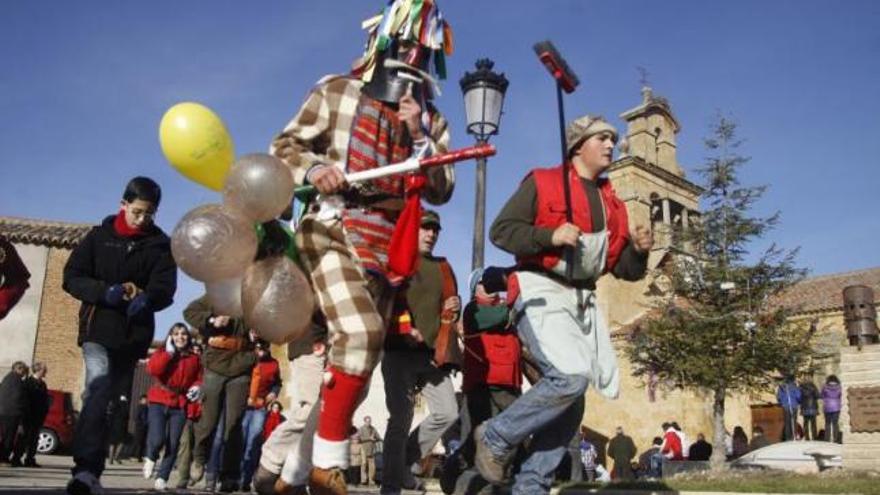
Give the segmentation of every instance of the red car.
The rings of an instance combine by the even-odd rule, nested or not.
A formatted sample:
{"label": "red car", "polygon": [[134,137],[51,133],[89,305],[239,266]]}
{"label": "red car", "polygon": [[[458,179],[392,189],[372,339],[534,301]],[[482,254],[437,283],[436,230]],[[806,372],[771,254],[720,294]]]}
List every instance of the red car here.
{"label": "red car", "polygon": [[50,407],[39,434],[37,450],[41,454],[53,454],[66,447],[72,442],[76,417],[76,413],[73,408],[72,393],[50,389],[48,392],[50,396]]}

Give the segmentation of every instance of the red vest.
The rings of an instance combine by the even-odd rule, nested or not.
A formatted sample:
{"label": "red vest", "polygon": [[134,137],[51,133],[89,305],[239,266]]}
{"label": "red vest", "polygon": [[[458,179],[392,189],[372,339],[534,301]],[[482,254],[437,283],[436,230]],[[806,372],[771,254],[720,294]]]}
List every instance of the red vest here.
{"label": "red vest", "polygon": [[[536,169],[531,172],[537,189],[535,226],[554,229],[566,222],[566,210],[562,179],[562,165],[551,168]],[[614,267],[629,238],[628,214],[625,205],[616,195],[608,179],[602,178],[597,182],[601,198],[605,207],[606,227],[609,237],[607,257],[604,270],[609,271]],[[583,232],[592,232],[592,220],[589,203],[580,179],[572,166],[569,174],[573,221]],[[546,269],[552,268],[560,261],[563,250],[558,247],[531,257],[517,259],[520,264],[539,265]]]}
{"label": "red vest", "polygon": [[502,386],[521,387],[522,375],[520,369],[521,345],[515,331],[503,332],[484,331],[480,333],[467,336],[465,342],[462,391],[467,392],[481,384]]}

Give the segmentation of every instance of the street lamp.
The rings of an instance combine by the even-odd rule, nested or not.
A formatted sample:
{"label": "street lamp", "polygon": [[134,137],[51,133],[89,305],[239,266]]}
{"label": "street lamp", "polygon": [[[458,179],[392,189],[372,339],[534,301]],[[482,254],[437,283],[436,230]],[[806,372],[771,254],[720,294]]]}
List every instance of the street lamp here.
{"label": "street lamp", "polygon": [[[468,72],[461,78],[460,83],[464,98],[467,122],[467,132],[475,137],[478,143],[486,143],[490,136],[497,134],[501,116],[504,97],[509,82],[504,75],[492,71],[494,64],[489,58],[478,59],[475,65],[477,70],[472,73]],[[484,259],[486,158],[477,159],[476,183],[476,194],[472,259],[472,269],[483,268]]]}

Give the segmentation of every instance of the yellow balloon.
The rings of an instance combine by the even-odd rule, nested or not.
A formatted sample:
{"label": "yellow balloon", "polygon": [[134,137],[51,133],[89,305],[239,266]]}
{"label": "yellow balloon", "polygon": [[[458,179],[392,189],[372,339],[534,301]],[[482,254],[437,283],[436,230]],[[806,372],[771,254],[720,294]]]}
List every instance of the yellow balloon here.
{"label": "yellow balloon", "polygon": [[194,102],[183,102],[173,106],[163,115],[159,128],[159,139],[163,153],[173,167],[189,179],[216,191],[222,190],[228,172],[234,158],[234,146],[223,122],[214,112],[205,106]]}

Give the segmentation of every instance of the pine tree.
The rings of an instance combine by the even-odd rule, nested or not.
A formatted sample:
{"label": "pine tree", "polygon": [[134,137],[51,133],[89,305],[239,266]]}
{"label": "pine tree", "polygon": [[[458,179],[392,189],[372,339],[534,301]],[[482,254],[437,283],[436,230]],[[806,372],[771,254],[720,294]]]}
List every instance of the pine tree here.
{"label": "pine tree", "polygon": [[795,267],[796,249],[785,250],[773,244],[756,259],[749,256],[752,244],[767,234],[779,222],[779,212],[764,218],[749,216],[750,211],[765,192],[766,186],[744,187],[738,180],[740,170],[750,159],[737,153],[742,143],[736,136],[737,125],[729,118],[718,115],[704,144],[710,154],[699,174],[704,180],[704,191],[701,198],[704,211],[694,225],[673,231],[673,263],[667,265],[668,292],[633,335],[627,352],[636,376],[665,387],[694,390],[713,396],[713,468],[721,468],[725,457],[724,438],[724,398],[733,393],[746,393],[770,390],[779,375],[793,372],[804,364],[811,352],[810,341],[811,331],[788,320],[789,310],[774,303],[774,297],[803,278],[805,271]]}

